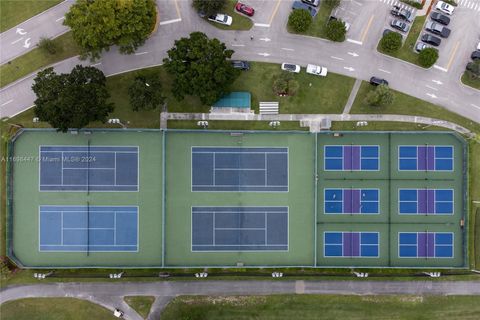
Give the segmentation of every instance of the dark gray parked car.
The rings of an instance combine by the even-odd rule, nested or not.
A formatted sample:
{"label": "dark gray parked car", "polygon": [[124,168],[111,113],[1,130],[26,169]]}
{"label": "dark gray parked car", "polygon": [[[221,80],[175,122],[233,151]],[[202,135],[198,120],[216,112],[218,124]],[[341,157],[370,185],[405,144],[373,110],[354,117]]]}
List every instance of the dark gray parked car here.
{"label": "dark gray parked car", "polygon": [[438,12],[432,12],[430,16],[430,17],[432,20],[437,22],[441,24],[446,26],[450,23],[450,19],[449,17]]}
{"label": "dark gray parked car", "polygon": [[429,20],[426,24],[425,29],[428,31],[440,36],[444,38],[448,38],[451,32],[452,31],[448,28],[436,22],[430,21]]}
{"label": "dark gray parked car", "polygon": [[421,38],[422,41],[428,44],[435,46],[439,46],[441,43],[441,39],[435,36],[428,34],[423,34]]}
{"label": "dark gray parked car", "polygon": [[250,66],[248,61],[234,60],[232,60],[231,63],[234,68],[242,70],[249,70]]}

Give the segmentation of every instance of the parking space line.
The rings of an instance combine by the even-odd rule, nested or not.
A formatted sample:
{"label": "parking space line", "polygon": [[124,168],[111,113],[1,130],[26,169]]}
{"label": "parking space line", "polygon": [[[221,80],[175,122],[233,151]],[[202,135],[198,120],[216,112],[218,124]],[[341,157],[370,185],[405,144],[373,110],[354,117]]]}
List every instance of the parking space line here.
{"label": "parking space line", "polygon": [[356,44],[361,45],[363,45],[363,42],[355,40],[348,38],[347,37],[346,41]]}
{"label": "parking space line", "polygon": [[178,22],[182,21],[182,19],[178,18],[177,19],[173,19],[165,21],[160,22],[159,25],[165,25]]}
{"label": "parking space line", "polygon": [[363,33],[361,38],[361,42],[363,43],[365,39],[369,29],[373,21],[374,17],[374,16],[373,14],[370,18],[368,23]]}
{"label": "parking space line", "polygon": [[392,72],[382,69],[379,68],[378,70],[385,73],[389,74]]}
{"label": "parking space line", "polygon": [[458,41],[455,46],[452,53],[448,63],[447,66],[447,70],[448,70],[453,62],[453,60],[460,44],[460,42]]}
{"label": "parking space line", "polygon": [[179,8],[177,0],[174,0],[176,10],[178,18],[179,19],[181,19],[180,9]]}
{"label": "parking space line", "polygon": [[448,69],[441,67],[437,65],[434,65],[433,67],[444,72],[448,72]]}

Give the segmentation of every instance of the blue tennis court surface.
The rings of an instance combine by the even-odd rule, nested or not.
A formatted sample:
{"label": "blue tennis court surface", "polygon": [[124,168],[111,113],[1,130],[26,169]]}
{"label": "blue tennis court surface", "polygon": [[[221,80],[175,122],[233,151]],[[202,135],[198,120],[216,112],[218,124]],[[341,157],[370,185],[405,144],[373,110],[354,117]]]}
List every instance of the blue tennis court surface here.
{"label": "blue tennis court surface", "polygon": [[330,145],[324,147],[324,170],[329,171],[379,171],[379,146],[363,145]]}
{"label": "blue tennis court surface", "polygon": [[324,232],[324,257],[379,257],[379,232]]}
{"label": "blue tennis court surface", "polygon": [[192,147],[192,191],[258,191],[281,192],[288,191],[288,148],[259,148],[221,147]]}
{"label": "blue tennis court surface", "polygon": [[138,208],[126,206],[89,206],[40,206],[40,229],[39,236],[40,240],[39,251],[83,252],[90,251],[90,252],[101,251],[113,252],[126,251],[138,251]]}
{"label": "blue tennis court surface", "polygon": [[453,171],[453,146],[416,145],[414,146],[399,146],[399,162],[398,166],[400,171]]}
{"label": "blue tennis court surface", "polygon": [[192,207],[192,251],[277,251],[279,250],[284,251],[288,250],[288,207]]}
{"label": "blue tennis court surface", "polygon": [[138,191],[138,147],[108,146],[40,146],[40,191]]}
{"label": "blue tennis court surface", "polygon": [[454,201],[453,196],[453,189],[399,189],[399,213],[402,214],[453,214]]}
{"label": "blue tennis court surface", "polygon": [[454,255],[453,250],[453,233],[449,232],[401,232],[399,235],[399,258],[453,258]]}
{"label": "blue tennis court surface", "polygon": [[379,214],[379,189],[324,189],[324,212],[327,214]]}

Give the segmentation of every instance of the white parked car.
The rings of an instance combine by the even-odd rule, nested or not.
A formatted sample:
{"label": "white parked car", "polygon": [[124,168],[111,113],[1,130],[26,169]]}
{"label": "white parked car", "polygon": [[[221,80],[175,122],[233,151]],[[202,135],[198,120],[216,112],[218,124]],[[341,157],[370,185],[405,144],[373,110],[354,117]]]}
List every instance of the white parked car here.
{"label": "white parked car", "polygon": [[232,23],[233,19],[232,17],[225,14],[221,14],[219,13],[215,15],[213,15],[208,17],[208,20],[211,21],[221,24],[230,26]]}
{"label": "white parked car", "polygon": [[476,49],[479,50],[480,50],[480,41],[477,45]]}
{"label": "white parked car", "polygon": [[301,68],[299,65],[292,64],[288,63],[282,63],[281,68],[282,70],[295,73],[299,73]]}
{"label": "white parked car", "polygon": [[449,15],[452,15],[454,11],[455,7],[445,2],[441,1],[439,1],[436,5],[436,10],[438,10]]}
{"label": "white parked car", "polygon": [[308,64],[306,70],[307,73],[319,76],[326,76],[328,72],[328,69],[325,67],[323,67],[311,64]]}

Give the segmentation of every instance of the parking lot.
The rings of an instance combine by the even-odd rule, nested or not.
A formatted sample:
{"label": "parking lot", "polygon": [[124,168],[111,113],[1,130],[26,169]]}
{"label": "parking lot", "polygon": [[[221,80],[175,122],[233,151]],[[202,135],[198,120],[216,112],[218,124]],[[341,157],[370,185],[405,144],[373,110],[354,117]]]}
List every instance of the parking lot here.
{"label": "parking lot", "polygon": [[289,1],[275,0],[241,0],[240,2],[254,8],[256,13],[251,18],[255,25],[261,27],[266,27],[270,26],[277,11],[279,6],[283,3],[287,3]]}
{"label": "parking lot", "polygon": [[[381,38],[383,34],[384,30],[388,29],[396,32],[401,34],[404,42],[411,30],[412,24],[417,15],[418,9],[414,8],[397,0],[393,1],[381,1],[388,6],[386,6],[387,15],[384,21],[383,27],[380,34],[379,33],[379,38]],[[410,19],[412,21],[407,21],[391,14],[390,12],[395,6],[401,10],[406,10],[411,11],[412,15]],[[408,25],[408,32],[403,32],[399,30],[392,27],[391,23],[394,19],[404,22]]]}

